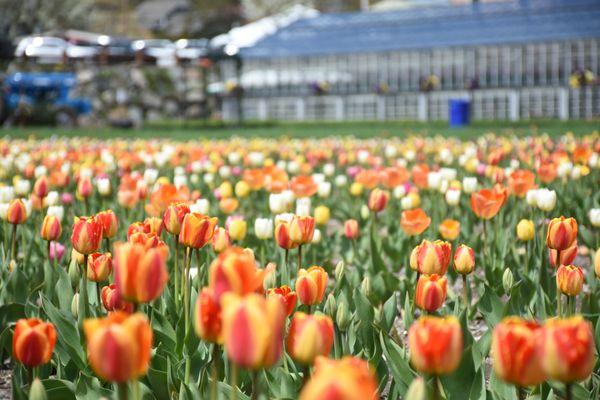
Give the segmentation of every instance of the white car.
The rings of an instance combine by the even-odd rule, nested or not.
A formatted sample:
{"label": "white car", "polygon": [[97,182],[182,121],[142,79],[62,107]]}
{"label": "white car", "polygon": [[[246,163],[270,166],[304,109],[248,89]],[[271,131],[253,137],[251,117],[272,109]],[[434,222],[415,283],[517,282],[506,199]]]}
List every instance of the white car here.
{"label": "white car", "polygon": [[175,43],[176,47],[176,54],[179,59],[190,60],[195,60],[201,57],[206,55],[208,51],[208,45],[209,43],[207,39],[180,39]]}
{"label": "white car", "polygon": [[137,40],[132,43],[132,46],[135,51],[143,51],[145,58],[154,61],[160,65],[171,65],[175,63],[176,47],[171,41],[164,39],[152,39],[148,40]]}
{"label": "white car", "polygon": [[35,58],[43,62],[60,62],[66,53],[67,58],[73,58],[77,59],[94,57],[98,52],[98,48],[94,46],[90,46],[71,44],[61,38],[46,36],[37,36],[33,37],[27,37],[21,40],[17,46],[15,52],[15,57]]}

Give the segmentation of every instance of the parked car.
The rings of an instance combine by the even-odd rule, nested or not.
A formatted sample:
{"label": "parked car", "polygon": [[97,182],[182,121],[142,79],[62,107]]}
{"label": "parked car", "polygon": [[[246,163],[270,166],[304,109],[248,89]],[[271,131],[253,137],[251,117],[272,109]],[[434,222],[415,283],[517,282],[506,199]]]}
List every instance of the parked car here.
{"label": "parked car", "polygon": [[132,46],[132,42],[127,39],[110,37],[105,47],[105,51],[107,52],[107,58],[109,62],[118,62],[133,61],[135,56],[135,52]]}
{"label": "parked car", "polygon": [[92,58],[98,54],[98,46],[87,43],[70,43],[59,37],[45,36],[31,36],[22,39],[17,46],[15,52],[15,57],[22,58],[34,58],[41,62],[60,62],[65,56],[69,58],[76,59]]}
{"label": "parked car", "polygon": [[169,65],[174,64],[175,60],[176,47],[171,41],[164,39],[152,39],[148,40],[135,40],[132,45],[134,51],[142,51],[144,55],[144,60],[154,62],[161,65]]}
{"label": "parked car", "polygon": [[175,43],[176,49],[176,57],[182,60],[189,61],[196,60],[204,56],[208,53],[209,41],[206,39],[180,39]]}
{"label": "parked car", "polygon": [[6,77],[4,82],[1,101],[2,103],[0,121],[8,125],[32,122],[53,122],[60,126],[70,127],[77,125],[79,116],[90,113],[92,109],[91,103],[88,99],[69,96],[76,84],[76,76],[72,73],[16,73]]}

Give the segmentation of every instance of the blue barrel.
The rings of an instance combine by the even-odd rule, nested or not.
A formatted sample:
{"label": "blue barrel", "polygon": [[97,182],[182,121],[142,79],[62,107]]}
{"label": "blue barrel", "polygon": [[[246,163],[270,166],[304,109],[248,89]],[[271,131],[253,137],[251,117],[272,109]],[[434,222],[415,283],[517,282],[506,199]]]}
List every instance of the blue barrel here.
{"label": "blue barrel", "polygon": [[470,101],[463,99],[449,99],[449,123],[450,127],[459,127],[464,126],[469,124],[470,116]]}

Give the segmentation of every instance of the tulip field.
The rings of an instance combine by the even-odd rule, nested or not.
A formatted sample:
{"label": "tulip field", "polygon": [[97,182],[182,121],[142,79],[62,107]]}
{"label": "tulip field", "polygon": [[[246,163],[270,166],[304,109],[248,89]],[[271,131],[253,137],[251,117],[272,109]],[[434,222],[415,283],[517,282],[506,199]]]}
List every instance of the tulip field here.
{"label": "tulip field", "polygon": [[513,135],[481,132],[472,138],[413,135],[381,137],[324,136],[319,138],[199,138],[187,140],[62,137],[0,139],[0,377],[6,376],[10,384],[0,387],[0,399],[180,399],[423,400],[600,399],[600,134],[590,128],[588,133]]}

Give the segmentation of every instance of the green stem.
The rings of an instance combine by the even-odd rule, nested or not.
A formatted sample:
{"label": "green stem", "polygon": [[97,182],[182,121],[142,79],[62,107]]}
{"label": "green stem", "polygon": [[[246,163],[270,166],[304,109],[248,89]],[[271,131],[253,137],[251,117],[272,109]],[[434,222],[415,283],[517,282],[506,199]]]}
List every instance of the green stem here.
{"label": "green stem", "polygon": [[230,383],[231,389],[230,400],[237,400],[237,390],[238,390],[237,386],[238,374],[238,366],[233,361],[231,364],[231,379]]}
{"label": "green stem", "polygon": [[[189,332],[189,320],[190,300],[189,281],[189,272],[190,268],[191,260],[190,248],[186,248],[186,261],[185,276],[183,277],[184,285],[184,318],[185,338],[187,339]],[[189,383],[191,366],[190,361],[190,355],[187,355],[185,362],[185,371],[184,382],[186,385]]]}
{"label": "green stem", "polygon": [[439,384],[439,377],[436,375],[434,375],[433,380],[433,392],[432,399],[435,400],[441,400],[441,396]]}
{"label": "green stem", "polygon": [[301,386],[303,388],[308,381],[310,377],[310,367],[309,365],[305,365],[303,369],[303,378]]}
{"label": "green stem", "polygon": [[110,252],[110,238],[106,237],[104,239],[106,252]]}
{"label": "green stem", "polygon": [[16,241],[17,235],[17,224],[13,224],[12,226],[11,245],[11,259],[16,261],[17,255],[17,239]]}
{"label": "green stem", "polygon": [[251,400],[256,400],[259,398],[260,392],[260,386],[258,380],[258,372],[253,370],[252,375],[252,391]]}
{"label": "green stem", "polygon": [[218,361],[220,354],[219,350],[219,346],[217,343],[213,343],[213,348],[211,360],[211,394],[210,396],[211,400],[218,400]]}
{"label": "green stem", "polygon": [[557,317],[562,318],[563,315],[562,310],[562,294],[561,292],[557,292]]}
{"label": "green stem", "polygon": [[[290,284],[289,267],[289,249],[285,249],[285,258],[284,256],[285,262],[285,270],[286,272],[285,277],[285,281],[283,281],[281,282],[282,286],[284,284]],[[282,280],[283,280],[283,276],[282,275]]]}
{"label": "green stem", "polygon": [[117,383],[117,396],[118,400],[128,400],[129,396],[129,390],[128,392],[127,382]]}
{"label": "green stem", "polygon": [[466,274],[462,274],[463,290],[463,302],[468,316],[469,311],[469,307],[468,288],[467,276]]}
{"label": "green stem", "polygon": [[79,325],[82,326],[83,322],[87,316],[88,295],[87,286],[87,269],[88,255],[84,253],[83,268],[82,276],[81,280],[80,295],[79,302],[80,300],[81,304],[78,308]]}
{"label": "green stem", "polygon": [[132,382],[133,394],[133,399],[136,400],[141,400],[140,389],[139,381],[137,379]]}
{"label": "green stem", "polygon": [[302,267],[302,246],[301,243],[298,247],[298,272]]}
{"label": "green stem", "polygon": [[565,399],[568,400],[572,400],[572,383],[566,383],[565,385],[566,395]]}
{"label": "green stem", "polygon": [[179,245],[179,235],[175,235],[175,250],[174,273],[174,290],[175,304],[177,309],[179,309],[179,301],[180,303],[179,294],[179,257],[180,259],[179,250],[180,246]]}
{"label": "green stem", "polygon": [[518,400],[525,400],[526,396],[524,388],[520,386],[516,386],[515,389],[516,387],[517,396]]}

